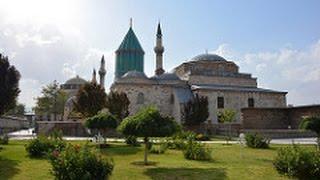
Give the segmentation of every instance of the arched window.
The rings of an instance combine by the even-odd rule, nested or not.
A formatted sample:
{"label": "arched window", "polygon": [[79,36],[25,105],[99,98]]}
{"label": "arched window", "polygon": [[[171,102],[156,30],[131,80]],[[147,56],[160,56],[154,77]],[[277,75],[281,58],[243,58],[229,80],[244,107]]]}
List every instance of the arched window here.
{"label": "arched window", "polygon": [[137,97],[137,104],[143,104],[144,102],[144,94],[140,92]]}
{"label": "arched window", "polygon": [[175,98],[174,100],[174,96],[175,95],[171,94],[170,99],[170,104],[174,104]]}

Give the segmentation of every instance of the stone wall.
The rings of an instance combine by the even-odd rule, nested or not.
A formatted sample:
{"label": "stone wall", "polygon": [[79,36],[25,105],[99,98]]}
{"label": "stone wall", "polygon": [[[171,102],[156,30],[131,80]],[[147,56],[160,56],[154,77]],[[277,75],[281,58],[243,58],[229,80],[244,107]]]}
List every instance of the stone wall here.
{"label": "stone wall", "polygon": [[257,83],[256,78],[250,78],[232,77],[214,76],[195,75],[190,75],[188,81],[191,84],[214,84],[218,85],[235,86],[253,87],[257,87]]}
{"label": "stone wall", "polygon": [[[112,90],[120,92],[125,92],[130,102],[129,109],[130,115],[132,115],[139,111],[142,108],[146,106],[153,105],[159,108],[160,109],[162,114],[171,116],[175,117],[177,121],[180,121],[180,116],[177,115],[179,111],[180,108],[177,108],[178,104],[174,101],[172,101],[172,95],[176,101],[176,99],[178,98],[174,96],[173,88],[170,86],[163,85],[143,84],[135,84],[131,83],[133,84],[119,84],[112,86]],[[143,99],[144,99],[143,103],[138,103],[138,97],[139,93],[143,93]]]}
{"label": "stone wall", "polygon": [[55,130],[61,130],[63,134],[63,136],[72,136],[81,137],[88,136],[88,135],[87,131],[84,126],[83,123],[76,121],[37,121],[36,124],[36,128],[35,130],[37,134],[41,134],[48,135],[54,131]]}
{"label": "stone wall", "polygon": [[0,134],[5,133],[11,132],[17,130],[25,128],[29,128],[31,124],[27,119],[18,118],[10,117],[0,117]]}
{"label": "stone wall", "polygon": [[[254,106],[257,107],[285,107],[286,105],[286,101],[285,94],[279,93],[252,92],[230,91],[208,90],[198,90],[195,92],[202,96],[206,96],[208,97],[209,105],[209,116],[208,121],[209,119],[212,123],[216,123],[218,122],[217,117],[217,112],[226,109],[231,109],[236,111],[236,122],[240,123],[241,121],[241,109],[247,107],[248,107],[248,99],[253,97],[254,101]],[[222,109],[218,109],[217,104],[217,100],[219,96],[224,97],[224,108]]]}
{"label": "stone wall", "polygon": [[244,129],[287,129],[289,128],[294,129],[298,129],[300,123],[304,116],[309,116],[320,115],[320,105],[311,105],[309,106],[292,107],[284,108],[245,108],[241,109],[242,117],[242,123]]}

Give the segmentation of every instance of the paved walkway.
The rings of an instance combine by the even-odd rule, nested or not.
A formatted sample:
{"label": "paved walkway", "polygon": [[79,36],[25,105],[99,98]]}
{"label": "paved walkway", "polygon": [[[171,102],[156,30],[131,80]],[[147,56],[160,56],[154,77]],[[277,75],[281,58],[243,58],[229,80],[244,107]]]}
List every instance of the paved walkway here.
{"label": "paved walkway", "polygon": [[[272,139],[270,143],[273,144],[293,144],[291,143],[298,144],[316,144],[316,138],[292,138],[290,139]],[[8,134],[11,139],[22,140],[31,139],[35,137],[36,137],[36,135],[32,133],[34,129],[32,127],[31,129],[16,131],[18,132],[13,132]],[[93,140],[93,138],[91,137],[64,137],[64,139],[69,140]],[[223,140],[219,141],[221,140],[217,141],[204,141],[201,143],[216,144],[224,144],[227,142]],[[126,141],[124,139],[114,138],[107,138],[107,141],[118,142],[122,142]],[[230,144],[235,144],[240,143],[239,141],[229,141]]]}

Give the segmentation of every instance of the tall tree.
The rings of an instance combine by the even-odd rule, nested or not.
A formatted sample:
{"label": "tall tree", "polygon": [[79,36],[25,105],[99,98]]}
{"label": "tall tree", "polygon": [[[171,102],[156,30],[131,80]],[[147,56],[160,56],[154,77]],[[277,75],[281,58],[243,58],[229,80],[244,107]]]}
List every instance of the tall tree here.
{"label": "tall tree", "polygon": [[8,58],[0,54],[0,115],[2,115],[9,110],[15,106],[17,96],[19,95],[20,91],[18,85],[19,87],[20,74],[16,69],[14,66],[10,65]]}
{"label": "tall tree", "polygon": [[10,109],[9,111],[4,114],[6,115],[21,116],[23,116],[25,113],[25,105],[20,103],[16,103],[14,107],[15,108]]}
{"label": "tall tree", "polygon": [[183,124],[188,126],[193,125],[199,125],[203,122],[206,121],[209,115],[208,106],[208,98],[205,96],[199,96],[197,93],[194,97],[185,104],[182,113]]}
{"label": "tall tree", "polygon": [[90,117],[95,115],[106,106],[106,102],[107,96],[105,92],[103,87],[96,83],[88,83],[86,84],[80,88],[76,96],[76,99],[74,103],[75,107],[75,110],[80,113],[85,117]]}
{"label": "tall tree", "polygon": [[128,110],[130,102],[126,94],[127,93],[121,92],[120,93],[111,91],[108,95],[107,97],[107,101],[106,106],[108,108],[109,112],[115,116],[120,120],[121,120],[128,116],[129,114],[129,110]]}
{"label": "tall tree", "polygon": [[34,109],[36,115],[49,115],[53,114],[54,116],[54,120],[57,120],[57,115],[62,115],[64,111],[64,107],[67,100],[67,95],[63,90],[59,88],[59,84],[55,81],[54,82],[42,88],[41,95],[42,93],[42,95],[36,98],[36,105]]}
{"label": "tall tree", "polygon": [[317,135],[317,146],[319,151],[320,149],[320,116],[314,116],[310,117],[306,117],[304,118],[303,119],[300,124],[299,127],[301,129],[309,130],[315,132]]}
{"label": "tall tree", "polygon": [[147,156],[149,143],[149,138],[152,137],[162,137],[169,136],[173,134],[179,130],[180,128],[179,126],[173,118],[161,116],[160,112],[155,108],[153,107],[146,107],[134,115],[126,118],[122,121],[118,128],[118,130],[122,133],[127,136],[132,136],[143,137],[144,139],[145,144],[144,163],[148,164]]}

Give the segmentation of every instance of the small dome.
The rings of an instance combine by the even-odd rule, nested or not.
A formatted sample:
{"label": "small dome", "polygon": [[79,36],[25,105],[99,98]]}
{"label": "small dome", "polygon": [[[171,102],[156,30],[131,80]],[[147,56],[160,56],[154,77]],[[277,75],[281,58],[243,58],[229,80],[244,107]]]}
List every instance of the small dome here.
{"label": "small dome", "polygon": [[203,60],[212,61],[225,61],[227,60],[222,57],[218,55],[214,54],[201,54],[197,56],[196,56],[190,60],[193,61],[199,61]]}
{"label": "small dome", "polygon": [[158,76],[154,76],[152,77],[153,79],[162,80],[180,80],[180,78],[174,73],[165,73],[163,74]]}
{"label": "small dome", "polygon": [[77,75],[76,77],[70,79],[65,82],[65,85],[80,85],[88,83],[87,81]]}
{"label": "small dome", "polygon": [[142,72],[136,71],[130,71],[128,72],[121,77],[124,78],[137,78],[148,79],[146,75]]}

